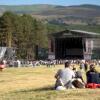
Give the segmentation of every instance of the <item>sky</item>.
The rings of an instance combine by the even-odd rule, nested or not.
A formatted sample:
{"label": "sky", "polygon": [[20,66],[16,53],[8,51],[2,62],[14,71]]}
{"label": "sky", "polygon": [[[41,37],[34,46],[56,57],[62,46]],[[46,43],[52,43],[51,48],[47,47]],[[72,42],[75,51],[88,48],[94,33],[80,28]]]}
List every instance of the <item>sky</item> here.
{"label": "sky", "polygon": [[70,5],[74,5],[87,4],[100,5],[100,0],[0,0],[0,5],[25,5],[38,4],[47,4],[60,5],[69,6]]}

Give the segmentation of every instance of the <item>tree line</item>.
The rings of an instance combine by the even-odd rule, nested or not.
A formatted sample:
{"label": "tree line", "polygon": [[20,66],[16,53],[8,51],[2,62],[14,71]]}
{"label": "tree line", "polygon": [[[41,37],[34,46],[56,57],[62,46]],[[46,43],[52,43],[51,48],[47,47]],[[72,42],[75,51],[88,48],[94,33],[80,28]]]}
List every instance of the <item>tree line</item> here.
{"label": "tree line", "polygon": [[47,27],[42,21],[38,20],[35,18],[34,18],[30,15],[25,14],[21,15],[18,15],[14,13],[10,12],[5,12],[0,18],[0,46],[12,47],[16,48],[16,53],[17,57],[21,59],[21,58],[26,59],[34,58],[35,56],[35,46],[37,46],[37,45],[42,48],[48,48],[48,34],[47,34],[48,32]]}

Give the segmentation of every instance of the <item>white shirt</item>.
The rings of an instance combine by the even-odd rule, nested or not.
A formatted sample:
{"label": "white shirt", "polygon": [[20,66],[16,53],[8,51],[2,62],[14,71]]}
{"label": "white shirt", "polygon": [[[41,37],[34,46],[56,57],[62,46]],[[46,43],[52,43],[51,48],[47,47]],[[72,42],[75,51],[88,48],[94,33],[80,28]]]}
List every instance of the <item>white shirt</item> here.
{"label": "white shirt", "polygon": [[69,68],[64,68],[66,69],[62,69],[58,71],[58,75],[64,84],[65,84],[69,81],[71,81],[74,76],[75,78],[75,74],[74,71]]}

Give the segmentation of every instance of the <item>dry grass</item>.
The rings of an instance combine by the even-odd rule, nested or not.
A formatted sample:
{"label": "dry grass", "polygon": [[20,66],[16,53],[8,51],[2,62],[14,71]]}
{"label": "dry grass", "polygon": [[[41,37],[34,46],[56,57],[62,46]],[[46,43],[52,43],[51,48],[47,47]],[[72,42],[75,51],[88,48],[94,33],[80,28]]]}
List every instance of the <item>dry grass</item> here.
{"label": "dry grass", "polygon": [[8,68],[6,69],[2,72],[0,72],[0,100],[67,100],[65,99],[70,100],[100,100],[100,89],[73,89],[62,91],[57,91],[53,90],[53,88],[55,81],[54,76],[56,72],[59,68],[64,67],[62,66],[56,66],[56,68],[48,68],[41,66],[42,67],[34,68]]}

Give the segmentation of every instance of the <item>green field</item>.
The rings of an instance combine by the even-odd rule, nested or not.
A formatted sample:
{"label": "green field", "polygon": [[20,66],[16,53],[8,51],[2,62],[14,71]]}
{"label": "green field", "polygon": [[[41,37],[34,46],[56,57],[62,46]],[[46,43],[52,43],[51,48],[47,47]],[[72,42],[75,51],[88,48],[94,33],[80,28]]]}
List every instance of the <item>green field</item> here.
{"label": "green field", "polygon": [[46,68],[45,66],[40,66],[42,67],[32,68],[31,67],[25,68],[7,68],[2,72],[0,72],[0,100],[100,100],[100,89],[70,89],[63,91],[57,91],[53,89],[55,81],[54,76],[56,72],[59,68],[64,67],[62,66],[58,66],[50,68]]}

